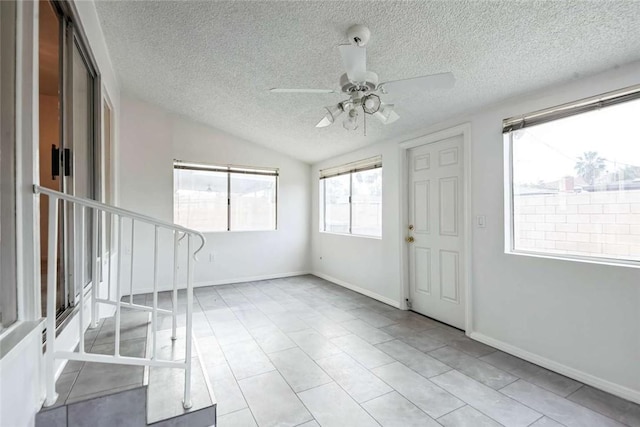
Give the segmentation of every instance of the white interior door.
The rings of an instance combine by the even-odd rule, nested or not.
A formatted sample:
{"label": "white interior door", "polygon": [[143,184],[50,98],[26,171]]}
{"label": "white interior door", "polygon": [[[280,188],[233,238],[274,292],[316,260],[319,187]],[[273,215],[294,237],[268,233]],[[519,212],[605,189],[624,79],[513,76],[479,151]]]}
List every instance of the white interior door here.
{"label": "white interior door", "polygon": [[413,148],[408,151],[409,213],[409,224],[406,241],[409,246],[409,269],[410,297],[413,310],[461,329],[465,328],[464,259],[464,186],[463,137],[460,135]]}

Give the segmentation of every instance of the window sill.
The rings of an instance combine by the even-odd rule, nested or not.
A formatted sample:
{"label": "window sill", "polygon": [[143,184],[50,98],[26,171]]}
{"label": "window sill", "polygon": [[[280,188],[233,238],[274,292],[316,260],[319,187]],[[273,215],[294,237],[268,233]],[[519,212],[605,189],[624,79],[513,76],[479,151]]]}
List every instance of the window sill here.
{"label": "window sill", "polygon": [[2,335],[0,338],[0,361],[13,352],[21,347],[21,344],[24,343],[26,337],[28,336],[36,330],[38,330],[40,335],[43,328],[44,322],[44,318],[33,321],[19,321],[10,326]]}
{"label": "window sill", "polygon": [[202,234],[207,235],[216,235],[234,233],[258,233],[275,232],[279,230],[277,229],[267,229],[263,230],[232,230],[210,231],[201,231]]}
{"label": "window sill", "polygon": [[631,268],[640,268],[640,262],[632,261],[609,259],[611,258],[604,258],[600,259],[591,257],[584,257],[572,255],[556,254],[550,254],[534,252],[511,250],[505,250],[505,254],[510,255],[556,260],[559,261],[566,261],[600,265]]}
{"label": "window sill", "polygon": [[355,234],[324,231],[319,231],[321,235],[322,234],[332,235],[339,236],[351,237],[367,239],[376,240],[382,240],[382,236],[371,236]]}

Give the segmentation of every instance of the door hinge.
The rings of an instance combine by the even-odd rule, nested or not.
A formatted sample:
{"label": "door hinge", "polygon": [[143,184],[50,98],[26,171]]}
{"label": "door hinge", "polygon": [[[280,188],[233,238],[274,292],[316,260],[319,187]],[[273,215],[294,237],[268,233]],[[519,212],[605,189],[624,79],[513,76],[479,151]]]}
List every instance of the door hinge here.
{"label": "door hinge", "polygon": [[408,298],[406,298],[406,305],[408,310],[412,309],[412,301]]}

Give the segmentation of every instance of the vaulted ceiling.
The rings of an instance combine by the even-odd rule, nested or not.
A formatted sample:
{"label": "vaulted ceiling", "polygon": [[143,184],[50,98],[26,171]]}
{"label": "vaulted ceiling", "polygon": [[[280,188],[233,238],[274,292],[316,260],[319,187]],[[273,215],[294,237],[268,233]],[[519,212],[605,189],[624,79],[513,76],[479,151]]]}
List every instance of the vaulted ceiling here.
{"label": "vaulted ceiling", "polygon": [[[448,118],[514,96],[598,72],[640,59],[640,1],[440,1],[402,2],[380,1],[264,1],[156,2],[99,1],[96,6],[111,55],[124,92],[205,124],[311,163],[391,138],[397,138]],[[314,126],[324,115],[324,107],[345,99],[340,94],[271,94],[268,89],[274,87],[336,88],[343,69],[337,46],[347,42],[345,30],[356,22],[367,25],[373,34],[367,47],[368,69],[378,73],[381,82],[452,70],[458,80],[454,89],[418,94],[398,105],[399,121],[385,126],[374,120],[367,121],[367,136],[360,130],[347,131],[338,123],[320,130]]]}

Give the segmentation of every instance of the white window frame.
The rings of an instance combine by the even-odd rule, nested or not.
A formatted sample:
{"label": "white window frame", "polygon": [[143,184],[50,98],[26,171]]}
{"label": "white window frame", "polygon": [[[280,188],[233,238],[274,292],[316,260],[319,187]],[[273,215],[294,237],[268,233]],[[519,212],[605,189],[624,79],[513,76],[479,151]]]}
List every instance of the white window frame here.
{"label": "white window frame", "polygon": [[[174,159],[173,166],[173,170],[179,169],[192,170],[196,170],[227,173],[227,230],[203,231],[207,233],[244,232],[266,232],[278,230],[279,180],[279,168],[273,168],[246,166],[230,165],[214,165],[185,161]],[[275,194],[274,213],[275,215],[274,228],[250,230],[231,230],[231,174],[243,174],[252,175],[273,176],[275,179]],[[173,203],[174,211],[176,201],[174,197]]]}
{"label": "white window frame", "polygon": [[640,261],[582,255],[547,253],[542,249],[538,251],[529,251],[515,248],[515,228],[513,182],[513,131],[540,124],[549,122],[613,105],[640,99],[640,85],[629,87],[588,98],[533,112],[528,114],[516,116],[503,120],[504,166],[504,207],[505,219],[504,223],[505,239],[505,253],[514,255],[606,265],[640,268]]}
{"label": "white window frame", "polygon": [[0,109],[0,122],[2,122],[2,133],[0,137],[0,182],[1,186],[0,217],[0,230],[2,241],[0,252],[0,335],[8,330],[19,321],[19,310],[17,272],[17,220],[16,216],[17,202],[17,194],[16,175],[17,171],[15,106],[17,97],[16,72],[16,2],[3,2],[0,6],[0,50],[2,57],[0,75],[0,88],[1,98]]}
{"label": "white window frame", "polygon": [[[319,193],[320,197],[319,232],[329,234],[360,237],[376,239],[382,239],[382,222],[381,220],[380,235],[355,234],[352,232],[353,228],[353,204],[352,200],[353,192],[353,174],[369,170],[378,169],[382,172],[382,155],[345,164],[335,167],[323,169],[319,171]],[[326,230],[326,187],[322,180],[344,175],[349,175],[350,182],[349,187],[349,231],[344,233]]]}

